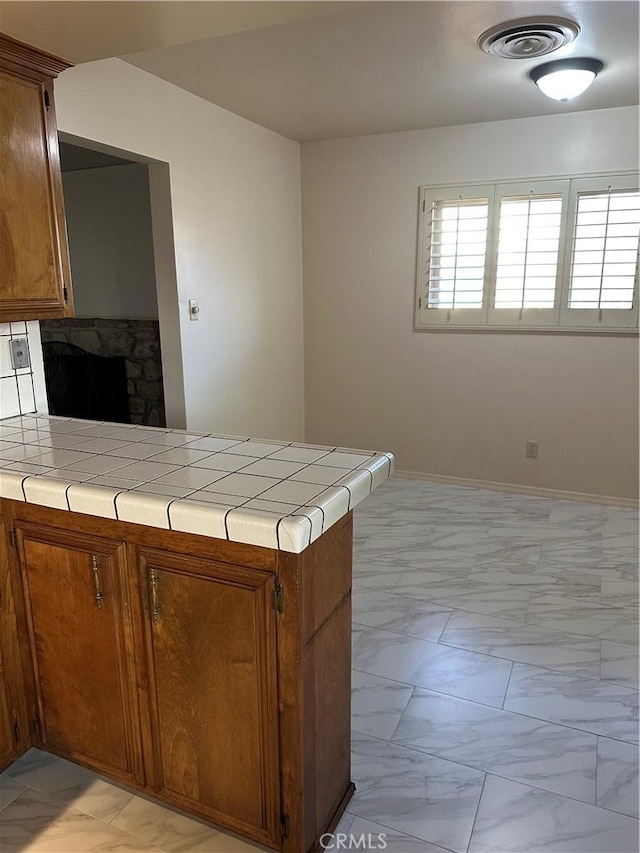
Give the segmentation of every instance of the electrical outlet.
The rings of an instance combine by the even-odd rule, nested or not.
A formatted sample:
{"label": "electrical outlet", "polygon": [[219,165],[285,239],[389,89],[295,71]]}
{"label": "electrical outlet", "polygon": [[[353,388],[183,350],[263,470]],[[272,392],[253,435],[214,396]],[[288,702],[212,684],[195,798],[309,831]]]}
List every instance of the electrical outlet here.
{"label": "electrical outlet", "polygon": [[535,441],[526,441],[526,457],[534,459],[538,458],[539,442]]}
{"label": "electrical outlet", "polygon": [[27,338],[15,338],[10,340],[10,346],[11,360],[14,371],[16,370],[30,367],[30,361],[28,343]]}

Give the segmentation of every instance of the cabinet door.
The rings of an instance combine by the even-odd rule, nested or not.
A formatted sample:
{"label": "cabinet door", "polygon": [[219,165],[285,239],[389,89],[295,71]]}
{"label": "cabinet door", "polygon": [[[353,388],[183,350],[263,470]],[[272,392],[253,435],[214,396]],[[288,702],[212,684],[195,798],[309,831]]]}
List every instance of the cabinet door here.
{"label": "cabinet door", "polygon": [[66,316],[72,312],[69,301],[70,281],[57,140],[53,110],[53,84],[11,73],[0,66],[0,147],[2,166],[0,174],[0,265],[2,284],[0,299],[0,321]]}
{"label": "cabinet door", "polygon": [[133,657],[123,544],[112,540],[18,523],[17,529],[36,686],[41,744],[44,748],[125,781],[141,780],[136,681],[132,661]]}
{"label": "cabinet door", "polygon": [[218,823],[263,842],[279,842],[279,793],[277,737],[277,705],[274,591],[274,575],[150,549],[140,549],[140,566],[144,603],[151,698],[151,713],[156,769],[156,786],[163,796]]}

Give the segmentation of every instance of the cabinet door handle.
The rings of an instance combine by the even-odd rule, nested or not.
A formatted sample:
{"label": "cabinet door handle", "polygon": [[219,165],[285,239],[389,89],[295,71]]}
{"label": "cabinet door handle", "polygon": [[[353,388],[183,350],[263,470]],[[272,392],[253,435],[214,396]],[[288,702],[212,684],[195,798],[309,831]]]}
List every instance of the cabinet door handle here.
{"label": "cabinet door handle", "polygon": [[155,570],[152,567],[149,571],[149,580],[151,600],[152,615],[153,623],[158,624],[160,612],[160,607],[158,599],[158,589],[159,577]]}
{"label": "cabinet door handle", "polygon": [[96,555],[92,555],[91,559],[95,588],[95,600],[98,608],[102,610],[103,602],[103,594],[101,588],[100,573],[101,565]]}

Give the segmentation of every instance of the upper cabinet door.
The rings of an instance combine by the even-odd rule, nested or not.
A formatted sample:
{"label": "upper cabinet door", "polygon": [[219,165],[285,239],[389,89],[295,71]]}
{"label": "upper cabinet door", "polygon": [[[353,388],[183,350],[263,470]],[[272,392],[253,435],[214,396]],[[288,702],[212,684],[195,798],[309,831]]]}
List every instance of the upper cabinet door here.
{"label": "upper cabinet door", "polygon": [[53,76],[68,64],[0,35],[0,322],[70,316],[72,312],[70,275],[53,92]]}

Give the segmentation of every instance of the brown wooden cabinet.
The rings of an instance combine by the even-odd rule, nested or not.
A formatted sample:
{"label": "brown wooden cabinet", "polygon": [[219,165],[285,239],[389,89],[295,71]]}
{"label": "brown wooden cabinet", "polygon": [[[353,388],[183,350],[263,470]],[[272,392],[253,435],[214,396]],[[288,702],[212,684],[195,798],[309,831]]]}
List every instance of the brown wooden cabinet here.
{"label": "brown wooden cabinet", "polygon": [[53,80],[69,63],[0,34],[0,200],[0,321],[63,317],[72,315],[71,285],[53,90]]}
{"label": "brown wooden cabinet", "polygon": [[276,614],[272,602],[274,583],[272,574],[152,549],[139,550],[140,581],[144,593],[145,639],[148,666],[154,755],[153,786],[167,798],[236,831],[270,843],[279,842],[279,799],[277,739]]}
{"label": "brown wooden cabinet", "polygon": [[[348,514],[300,555],[3,500],[0,504],[13,539],[9,564],[23,591],[16,599],[24,611],[17,628],[25,680],[22,688],[26,736],[21,752],[31,744],[77,762],[250,839],[286,853],[320,851],[320,837],[334,827],[354,789],[350,779],[350,659],[352,518]],[[0,755],[10,762],[11,715],[0,700],[0,720],[6,720]]]}
{"label": "brown wooden cabinet", "polygon": [[26,604],[29,639],[35,677],[38,745],[104,773],[115,774],[126,782],[142,781],[142,772],[131,622],[129,614],[124,545],[117,541],[39,526],[17,525],[16,530]]}

